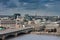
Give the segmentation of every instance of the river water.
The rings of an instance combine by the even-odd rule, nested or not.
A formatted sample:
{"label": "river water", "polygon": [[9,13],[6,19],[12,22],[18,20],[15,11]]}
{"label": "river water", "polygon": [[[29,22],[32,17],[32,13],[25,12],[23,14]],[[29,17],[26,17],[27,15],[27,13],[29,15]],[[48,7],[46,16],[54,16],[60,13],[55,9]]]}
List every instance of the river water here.
{"label": "river water", "polygon": [[60,36],[56,36],[48,35],[41,35],[29,34],[25,34],[27,35],[23,35],[13,38],[7,40],[60,40]]}

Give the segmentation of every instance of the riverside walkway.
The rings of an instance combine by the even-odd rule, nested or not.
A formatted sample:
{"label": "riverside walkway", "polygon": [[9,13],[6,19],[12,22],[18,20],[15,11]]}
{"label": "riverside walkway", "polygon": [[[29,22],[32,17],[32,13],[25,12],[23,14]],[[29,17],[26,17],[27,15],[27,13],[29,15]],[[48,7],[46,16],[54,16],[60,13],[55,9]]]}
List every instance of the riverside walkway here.
{"label": "riverside walkway", "polygon": [[27,27],[25,28],[21,28],[9,29],[1,30],[0,33],[0,39],[5,40],[6,37],[10,35],[12,35],[16,36],[21,33],[27,33],[33,30],[33,28],[31,27]]}

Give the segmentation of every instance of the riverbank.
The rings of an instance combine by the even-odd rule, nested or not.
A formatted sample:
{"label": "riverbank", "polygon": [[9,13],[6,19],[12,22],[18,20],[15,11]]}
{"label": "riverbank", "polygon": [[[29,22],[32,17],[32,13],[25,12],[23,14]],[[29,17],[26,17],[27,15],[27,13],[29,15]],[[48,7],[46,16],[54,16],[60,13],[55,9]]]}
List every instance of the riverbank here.
{"label": "riverbank", "polygon": [[60,36],[60,33],[54,32],[49,33],[51,32],[31,32],[31,34],[43,35],[53,35]]}

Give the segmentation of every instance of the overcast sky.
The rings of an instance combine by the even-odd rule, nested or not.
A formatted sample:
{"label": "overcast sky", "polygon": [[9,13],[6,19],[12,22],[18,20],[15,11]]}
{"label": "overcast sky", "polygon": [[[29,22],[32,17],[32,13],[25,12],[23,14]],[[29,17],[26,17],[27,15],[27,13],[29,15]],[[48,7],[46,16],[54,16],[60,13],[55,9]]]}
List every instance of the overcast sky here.
{"label": "overcast sky", "polygon": [[60,0],[0,0],[0,15],[4,15],[2,14],[7,15],[11,15],[15,13],[19,13],[23,15],[25,14],[36,15],[34,14],[40,15],[44,15],[44,16],[49,15],[53,16],[51,15],[56,15],[60,16]]}

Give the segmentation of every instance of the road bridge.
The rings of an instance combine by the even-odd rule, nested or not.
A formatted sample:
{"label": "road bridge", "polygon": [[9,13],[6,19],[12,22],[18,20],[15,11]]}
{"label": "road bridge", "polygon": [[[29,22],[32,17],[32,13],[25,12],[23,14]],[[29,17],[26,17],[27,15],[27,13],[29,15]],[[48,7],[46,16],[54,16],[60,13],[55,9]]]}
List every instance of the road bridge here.
{"label": "road bridge", "polygon": [[6,37],[10,35],[12,35],[16,36],[21,33],[27,33],[32,31],[34,29],[31,27],[24,27],[26,28],[21,28],[11,29],[1,30],[0,33],[0,39],[5,40]]}

